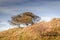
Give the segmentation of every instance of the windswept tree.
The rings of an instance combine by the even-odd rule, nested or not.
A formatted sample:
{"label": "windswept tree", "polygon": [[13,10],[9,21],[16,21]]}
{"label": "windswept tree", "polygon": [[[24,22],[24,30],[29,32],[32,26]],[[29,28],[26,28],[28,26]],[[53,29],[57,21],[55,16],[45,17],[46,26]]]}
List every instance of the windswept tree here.
{"label": "windswept tree", "polygon": [[20,27],[20,24],[24,24],[28,25],[29,24],[33,25],[35,20],[40,17],[38,16],[37,16],[30,12],[27,12],[23,13],[21,14],[23,15],[19,14],[15,16],[12,16],[10,21],[9,22],[14,25],[18,25],[16,26]]}
{"label": "windswept tree", "polygon": [[32,17],[33,22],[37,21],[38,22],[41,18],[40,17],[36,15],[31,12],[25,12],[24,14],[23,12],[23,17],[24,15]]}

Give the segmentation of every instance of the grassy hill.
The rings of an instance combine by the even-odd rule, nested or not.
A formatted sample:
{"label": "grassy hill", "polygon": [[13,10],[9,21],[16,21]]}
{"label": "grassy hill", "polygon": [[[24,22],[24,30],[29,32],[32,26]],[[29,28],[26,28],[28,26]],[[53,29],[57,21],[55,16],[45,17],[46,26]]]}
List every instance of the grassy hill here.
{"label": "grassy hill", "polygon": [[40,23],[36,24],[33,25],[25,28],[16,28],[10,29],[6,31],[0,32],[0,40],[60,40],[60,18],[56,18],[52,19],[52,20],[48,22],[42,21]]}

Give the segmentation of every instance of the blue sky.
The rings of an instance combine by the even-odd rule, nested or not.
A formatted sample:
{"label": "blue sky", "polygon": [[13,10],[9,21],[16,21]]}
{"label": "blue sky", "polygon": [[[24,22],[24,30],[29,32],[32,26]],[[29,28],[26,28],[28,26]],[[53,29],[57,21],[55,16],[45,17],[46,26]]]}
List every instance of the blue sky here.
{"label": "blue sky", "polygon": [[10,21],[11,16],[25,12],[28,12],[26,11],[31,12],[41,17],[41,20],[48,20],[55,17],[58,18],[60,18],[60,0],[0,0],[0,27],[1,25],[0,30],[1,30],[5,29],[3,30],[10,28],[11,28],[8,22],[9,19]]}

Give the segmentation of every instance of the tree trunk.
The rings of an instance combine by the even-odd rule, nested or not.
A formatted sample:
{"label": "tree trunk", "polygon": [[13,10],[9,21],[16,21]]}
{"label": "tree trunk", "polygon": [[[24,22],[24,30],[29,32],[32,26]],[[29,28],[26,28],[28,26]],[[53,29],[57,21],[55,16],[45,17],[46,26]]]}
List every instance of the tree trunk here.
{"label": "tree trunk", "polygon": [[33,25],[35,23],[33,22],[30,24]]}
{"label": "tree trunk", "polygon": [[20,28],[20,24],[18,24],[18,28]]}

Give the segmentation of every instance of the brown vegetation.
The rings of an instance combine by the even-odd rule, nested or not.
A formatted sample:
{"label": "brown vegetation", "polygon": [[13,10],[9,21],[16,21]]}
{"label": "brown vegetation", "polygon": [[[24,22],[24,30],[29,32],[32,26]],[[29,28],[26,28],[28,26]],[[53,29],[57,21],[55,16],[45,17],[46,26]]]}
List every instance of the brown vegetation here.
{"label": "brown vegetation", "polygon": [[[27,28],[24,28],[20,30],[19,28],[16,30],[14,32],[13,31],[14,29],[10,31],[8,30],[8,31],[2,32],[0,33],[0,40],[60,40],[60,18],[54,18],[54,19],[48,22],[41,22],[37,24],[35,24],[28,27]],[[9,33],[6,32],[13,32],[9,34]],[[2,33],[5,33],[2,35]],[[7,36],[4,36],[4,35],[7,35]],[[10,35],[11,34],[11,35]]]}

